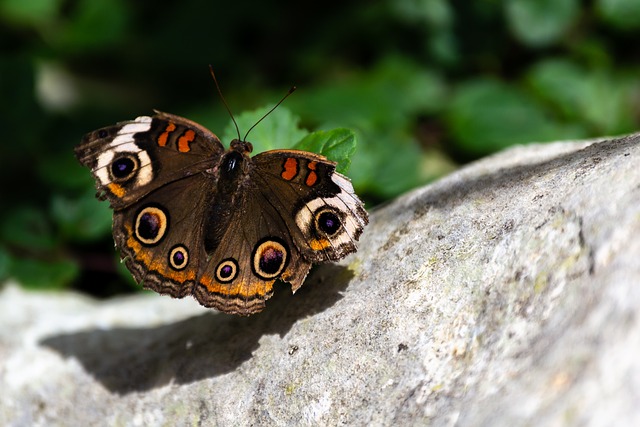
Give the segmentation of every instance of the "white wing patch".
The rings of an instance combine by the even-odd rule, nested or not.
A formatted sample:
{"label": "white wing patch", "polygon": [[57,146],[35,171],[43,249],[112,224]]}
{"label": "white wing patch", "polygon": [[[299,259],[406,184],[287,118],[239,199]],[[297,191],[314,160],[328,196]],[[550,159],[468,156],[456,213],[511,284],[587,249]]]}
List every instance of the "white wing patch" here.
{"label": "white wing patch", "polygon": [[98,157],[94,172],[104,187],[114,181],[109,172],[109,168],[116,154],[126,152],[138,157],[139,170],[136,180],[136,186],[142,186],[150,183],[153,177],[153,171],[151,167],[151,160],[147,152],[139,148],[135,143],[133,136],[138,133],[150,131],[152,118],[148,116],[142,116],[135,119],[134,121],[123,126],[113,140],[107,147]]}
{"label": "white wing patch", "polygon": [[316,232],[316,217],[319,212],[322,212],[324,207],[329,207],[342,214],[343,220],[342,228],[336,234],[326,238],[330,241],[331,246],[335,252],[340,253],[342,248],[347,247],[355,248],[357,240],[367,222],[366,214],[363,209],[361,202],[355,194],[352,184],[347,178],[335,172],[332,176],[332,181],[339,186],[341,190],[336,196],[328,198],[320,197],[311,200],[296,213],[295,221],[302,232],[309,237]]}

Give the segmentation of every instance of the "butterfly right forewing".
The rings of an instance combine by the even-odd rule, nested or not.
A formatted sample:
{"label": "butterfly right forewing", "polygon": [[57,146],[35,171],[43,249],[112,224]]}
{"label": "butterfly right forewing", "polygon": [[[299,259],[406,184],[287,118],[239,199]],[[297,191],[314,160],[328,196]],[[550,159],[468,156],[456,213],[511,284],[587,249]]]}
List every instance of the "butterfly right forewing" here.
{"label": "butterfly right forewing", "polygon": [[256,180],[261,179],[263,184],[260,189],[277,209],[281,216],[288,219],[287,223],[294,240],[306,259],[314,263],[339,260],[348,254],[357,250],[357,242],[364,228],[368,223],[368,216],[361,201],[355,193],[350,181],[344,176],[335,171],[336,164],[320,155],[296,150],[273,150],[254,156]]}

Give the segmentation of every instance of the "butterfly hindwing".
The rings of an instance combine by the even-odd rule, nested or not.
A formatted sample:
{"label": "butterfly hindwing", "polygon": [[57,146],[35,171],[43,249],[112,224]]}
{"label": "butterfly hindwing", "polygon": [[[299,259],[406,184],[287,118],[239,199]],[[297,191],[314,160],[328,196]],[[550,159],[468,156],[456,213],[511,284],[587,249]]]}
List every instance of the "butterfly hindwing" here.
{"label": "butterfly hindwing", "polygon": [[312,263],[303,257],[291,236],[287,222],[256,187],[252,181],[237,192],[236,203],[229,207],[233,214],[210,255],[210,259],[194,290],[195,296],[203,305],[214,307],[223,311],[246,315],[262,310],[266,301],[272,294],[275,279],[281,279],[291,283],[294,290],[301,285]]}
{"label": "butterfly hindwing", "polygon": [[124,261],[138,283],[159,293],[181,298],[192,293],[192,289],[198,278],[199,272],[207,257],[203,243],[204,228],[203,223],[208,203],[213,197],[211,179],[204,175],[198,175],[167,184],[160,189],[144,197],[140,201],[126,209],[114,212],[113,231],[114,239]]}

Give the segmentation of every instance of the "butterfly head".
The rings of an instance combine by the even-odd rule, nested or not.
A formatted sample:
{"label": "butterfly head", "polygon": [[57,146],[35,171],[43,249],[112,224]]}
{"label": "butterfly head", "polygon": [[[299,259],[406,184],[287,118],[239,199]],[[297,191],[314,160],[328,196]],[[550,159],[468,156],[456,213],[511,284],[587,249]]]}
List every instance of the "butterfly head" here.
{"label": "butterfly head", "polygon": [[253,145],[249,142],[245,140],[233,139],[230,144],[230,149],[233,151],[239,152],[239,153],[248,155],[249,154],[253,151]]}

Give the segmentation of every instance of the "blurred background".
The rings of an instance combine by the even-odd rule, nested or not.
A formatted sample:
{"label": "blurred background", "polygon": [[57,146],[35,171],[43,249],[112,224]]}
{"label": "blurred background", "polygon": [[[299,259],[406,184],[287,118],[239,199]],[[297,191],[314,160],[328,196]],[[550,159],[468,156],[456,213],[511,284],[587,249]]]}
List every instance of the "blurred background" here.
{"label": "blurred background", "polygon": [[[25,287],[39,289],[75,288],[102,297],[138,289],[115,255],[111,233],[111,213],[106,203],[96,201],[92,176],[75,161],[72,150],[87,131],[160,110],[184,116],[201,123],[222,137],[231,122],[216,93],[207,65],[212,64],[229,105],[235,114],[273,104],[294,84],[300,89],[280,107],[298,117],[300,126],[310,130],[346,127],[355,131],[359,144],[348,173],[369,208],[437,178],[463,164],[514,144],[615,135],[640,130],[640,0],[490,0],[472,1],[420,0],[367,0],[310,2],[189,0],[160,2],[145,0],[0,0],[0,178],[0,284],[12,277]],[[282,141],[284,147],[296,141]]]}

